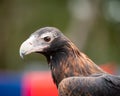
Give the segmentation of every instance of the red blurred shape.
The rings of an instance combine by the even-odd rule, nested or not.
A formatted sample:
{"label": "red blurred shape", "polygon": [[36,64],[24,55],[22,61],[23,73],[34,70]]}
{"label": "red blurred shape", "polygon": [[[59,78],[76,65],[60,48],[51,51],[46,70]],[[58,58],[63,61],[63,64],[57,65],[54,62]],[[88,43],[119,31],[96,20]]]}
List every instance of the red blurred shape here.
{"label": "red blurred shape", "polygon": [[[23,83],[22,88],[23,86],[22,91],[22,96],[58,96],[58,92],[56,87],[54,83],[53,82],[51,75],[51,73],[47,71],[32,71],[34,72],[30,72],[26,73],[23,77],[23,80],[22,85]],[[115,74],[116,72],[117,67],[116,64],[106,63],[108,64],[104,64],[100,66],[102,69],[111,74]]]}
{"label": "red blurred shape", "polygon": [[56,87],[54,83],[53,82],[51,75],[51,73],[46,71],[45,72],[37,71],[38,72],[33,71],[35,72],[30,72],[25,74],[23,78],[23,84],[22,82],[23,86],[22,91],[22,96],[58,96],[57,88]]}
{"label": "red blurred shape", "polygon": [[114,63],[105,63],[107,64],[102,64],[100,67],[107,72],[111,74],[116,74],[117,72],[116,73],[117,69],[117,65]]}

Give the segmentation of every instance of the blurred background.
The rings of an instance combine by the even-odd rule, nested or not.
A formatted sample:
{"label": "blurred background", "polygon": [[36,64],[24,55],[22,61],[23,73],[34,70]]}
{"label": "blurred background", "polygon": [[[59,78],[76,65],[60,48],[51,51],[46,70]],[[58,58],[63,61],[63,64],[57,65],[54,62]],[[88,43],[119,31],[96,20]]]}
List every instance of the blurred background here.
{"label": "blurred background", "polygon": [[[90,57],[95,63],[99,65],[106,70],[108,70],[116,72],[116,74],[119,74],[120,54],[120,4],[120,0],[0,0],[0,74],[2,74],[2,78],[9,75],[7,74],[12,74],[12,77],[17,76],[22,78],[22,75],[27,72],[30,72],[34,70],[41,71],[47,71],[48,69],[47,63],[45,57],[39,54],[33,54],[26,56],[23,61],[19,55],[19,48],[22,42],[27,39],[29,35],[38,29],[42,27],[49,26],[53,26],[58,28],[77,45],[79,49]],[[1,76],[0,79],[1,81]],[[10,76],[11,79],[11,75]]]}

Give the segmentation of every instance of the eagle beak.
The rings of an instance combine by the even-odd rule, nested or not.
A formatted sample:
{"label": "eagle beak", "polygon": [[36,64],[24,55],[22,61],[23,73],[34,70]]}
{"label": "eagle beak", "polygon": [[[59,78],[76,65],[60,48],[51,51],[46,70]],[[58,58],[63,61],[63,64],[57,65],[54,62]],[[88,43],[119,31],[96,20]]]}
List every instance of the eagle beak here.
{"label": "eagle beak", "polygon": [[34,47],[32,43],[31,41],[30,43],[30,39],[26,39],[28,40],[24,41],[20,47],[19,53],[21,58],[25,57],[23,56],[29,54],[34,51],[33,50]]}
{"label": "eagle beak", "polygon": [[30,37],[25,41],[21,44],[19,52],[21,58],[23,58],[25,54],[26,55],[27,55],[34,52],[43,52],[44,48],[49,46],[46,45],[46,46],[41,42],[43,41],[39,40],[39,43],[37,39],[34,35]]}
{"label": "eagle beak", "polygon": [[29,54],[33,52],[36,52],[38,50],[34,47],[36,46],[32,43],[34,42],[36,38],[33,36],[32,36],[29,38],[21,44],[19,52],[21,58],[25,57],[23,56]]}

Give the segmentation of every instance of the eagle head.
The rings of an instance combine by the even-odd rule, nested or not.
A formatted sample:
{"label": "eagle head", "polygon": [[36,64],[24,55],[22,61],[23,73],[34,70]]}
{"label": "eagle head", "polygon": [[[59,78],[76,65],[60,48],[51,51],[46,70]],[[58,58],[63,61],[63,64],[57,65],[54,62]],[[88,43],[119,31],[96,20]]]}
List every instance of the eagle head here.
{"label": "eagle head", "polygon": [[23,59],[24,55],[26,55],[34,52],[35,53],[41,53],[45,55],[49,55],[49,54],[53,53],[63,46],[64,42],[66,41],[66,37],[60,32],[60,30],[54,27],[43,27],[45,28],[41,28],[36,31],[32,34],[31,34],[29,38],[21,44],[19,54],[20,52],[20,55]]}

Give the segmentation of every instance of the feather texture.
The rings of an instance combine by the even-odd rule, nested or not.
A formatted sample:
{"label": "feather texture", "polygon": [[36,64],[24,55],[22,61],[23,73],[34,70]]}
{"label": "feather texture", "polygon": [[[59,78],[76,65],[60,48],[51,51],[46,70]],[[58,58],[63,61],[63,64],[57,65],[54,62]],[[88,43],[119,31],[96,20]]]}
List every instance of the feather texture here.
{"label": "feather texture", "polygon": [[[66,37],[56,28],[52,27],[44,27],[46,28],[42,28],[33,33],[30,37],[30,39],[28,39],[21,45],[20,50],[20,54],[22,58],[24,54],[25,55],[32,53],[32,52],[39,53],[43,54],[47,59],[49,67],[50,67],[53,80],[57,87],[59,92],[59,96],[120,96],[120,77],[118,76],[114,76],[109,74],[104,71],[99,67],[87,56],[83,53],[79,51],[77,47]],[[50,39],[49,40],[45,40],[46,37]],[[33,37],[35,38],[31,38],[31,36]]]}
{"label": "feather texture", "polygon": [[120,88],[120,77],[115,76],[106,74],[96,74],[94,75],[93,75],[85,77],[70,77],[62,80],[60,84],[59,85],[59,96],[120,96],[120,92],[119,94]]}

